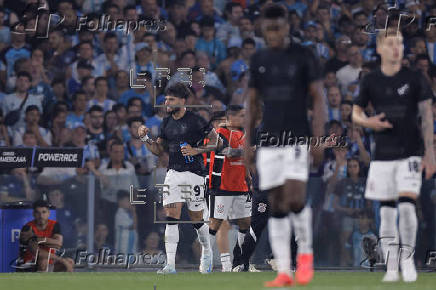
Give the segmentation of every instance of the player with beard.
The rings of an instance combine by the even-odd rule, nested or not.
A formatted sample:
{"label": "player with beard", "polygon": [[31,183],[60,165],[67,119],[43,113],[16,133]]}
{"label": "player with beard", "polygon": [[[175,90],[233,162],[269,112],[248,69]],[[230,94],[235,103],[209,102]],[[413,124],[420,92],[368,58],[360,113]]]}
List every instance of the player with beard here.
{"label": "player with beard", "polygon": [[[261,29],[268,48],[255,53],[251,58],[246,131],[246,138],[250,141],[250,135],[253,131],[260,106],[258,101],[263,100],[263,116],[261,134],[268,136],[267,140],[279,141],[274,144],[261,141],[256,152],[256,165],[259,176],[259,190],[268,190],[269,194],[270,217],[268,223],[270,244],[277,263],[278,273],[276,279],[265,283],[265,287],[285,287],[294,285],[291,270],[291,256],[290,249],[291,229],[294,229],[298,247],[296,277],[296,283],[303,285],[309,283],[313,277],[313,262],[311,208],[305,206],[306,198],[306,185],[309,175],[310,151],[316,167],[323,159],[323,146],[309,146],[308,141],[305,145],[295,142],[301,138],[309,138],[313,134],[316,138],[323,136],[326,119],[325,101],[319,64],[312,52],[307,48],[297,44],[289,44],[289,25],[286,8],[277,4],[269,4],[263,11],[261,22]],[[247,167],[252,168],[255,154],[246,141],[244,156]],[[311,132],[307,114],[309,101],[308,94],[312,95],[313,113]],[[282,132],[288,134],[286,140],[281,139]]]}
{"label": "player with beard", "polygon": [[[418,278],[414,262],[414,255],[418,223],[416,213],[416,201],[419,195],[422,181],[422,171],[425,170],[426,179],[431,178],[436,169],[433,144],[432,90],[426,79],[421,73],[402,67],[402,63],[404,47],[402,34],[395,28],[380,31],[376,38],[377,52],[381,57],[381,67],[365,76],[361,82],[359,95],[354,104],[352,118],[354,123],[374,130],[376,149],[370,165],[365,195],[367,199],[380,201],[380,232],[379,236],[387,268],[383,282],[393,282],[399,280],[399,266],[401,266],[402,279],[406,282],[414,282]],[[375,111],[375,116],[368,117],[363,110],[371,103]],[[421,117],[421,131],[419,127],[419,117]]]}
{"label": "player with beard", "polygon": [[[175,266],[175,259],[179,236],[178,223],[180,219],[182,204],[186,203],[191,220],[199,223],[194,223],[202,249],[200,268],[200,273],[207,273],[212,271],[212,251],[209,238],[209,227],[203,220],[203,211],[208,209],[204,198],[205,179],[206,173],[202,153],[215,150],[223,145],[212,126],[198,115],[186,109],[186,102],[191,92],[183,83],[177,83],[166,90],[165,105],[170,116],[166,117],[162,122],[158,139],[154,140],[147,136],[150,129],[143,125],[138,128],[138,134],[149,150],[156,155],[160,155],[165,151],[169,153],[169,165],[164,184],[170,188],[163,191],[163,204],[167,218],[167,223],[165,231],[165,245],[167,257],[167,265],[157,273],[163,274],[176,273]],[[193,191],[194,195],[185,196],[187,190]],[[202,145],[205,138],[209,139],[208,145]]]}
{"label": "player with beard", "polygon": [[[244,118],[245,111],[243,107],[239,105],[230,105],[226,112],[226,125],[216,130],[223,141],[225,148],[211,153],[211,161],[209,173],[210,203],[210,220],[211,220],[209,232],[212,245],[216,239],[216,234],[220,227],[223,221],[227,219],[236,221],[239,227],[238,238],[238,243],[240,247],[250,226],[251,206],[251,197],[246,179],[247,173],[246,169],[242,161],[243,144],[245,143],[245,135],[242,127]],[[221,256],[222,272],[232,272],[232,264],[229,251],[218,245]]]}

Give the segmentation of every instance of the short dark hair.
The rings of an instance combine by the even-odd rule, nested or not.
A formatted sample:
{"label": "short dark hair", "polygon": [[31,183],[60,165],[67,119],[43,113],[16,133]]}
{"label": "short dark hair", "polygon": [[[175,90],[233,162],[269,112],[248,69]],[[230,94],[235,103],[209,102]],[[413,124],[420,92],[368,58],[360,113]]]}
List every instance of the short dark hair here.
{"label": "short dark hair", "polygon": [[200,25],[202,28],[205,27],[215,27],[215,22],[214,18],[213,18],[209,16],[204,16],[201,20]]}
{"label": "short dark hair", "polygon": [[132,117],[128,119],[127,122],[129,128],[131,127],[134,122],[140,122],[142,125],[144,122],[143,118],[139,117]]}
{"label": "short dark hair", "polygon": [[127,109],[126,108],[123,104],[119,103],[118,103],[114,105],[113,104],[112,110],[115,112],[119,111],[121,108]]}
{"label": "short dark hair", "polygon": [[44,207],[48,209],[50,208],[50,207],[49,203],[45,200],[38,200],[34,202],[32,206],[34,211],[35,210],[38,208]]}
{"label": "short dark hair", "polygon": [[279,4],[273,3],[274,4],[270,4],[264,9],[263,14],[263,18],[268,19],[277,19],[282,18],[287,20],[288,16],[288,13],[284,7],[285,6],[283,6]]}
{"label": "short dark hair", "polygon": [[26,114],[31,111],[36,111],[40,112],[39,108],[37,107],[39,106],[34,105],[30,105],[26,107],[25,114]]}
{"label": "short dark hair", "polygon": [[118,138],[113,140],[115,141],[111,144],[110,149],[112,151],[113,146],[123,146],[124,148],[124,143]]}
{"label": "short dark hair", "polygon": [[[104,37],[104,41],[105,43],[107,39],[113,38],[117,38],[117,35],[113,32],[107,32]],[[115,5],[118,9],[119,10],[118,6],[116,5]]]}
{"label": "short dark hair", "polygon": [[142,107],[143,103],[143,100],[141,98],[137,97],[132,97],[134,98],[131,98],[128,100],[127,107],[132,106],[134,102],[139,100],[141,104]]}
{"label": "short dark hair", "polygon": [[234,115],[238,113],[239,112],[245,108],[241,105],[229,105],[227,108],[226,113],[227,117],[229,115]]}
{"label": "short dark hair", "polygon": [[65,79],[63,78],[54,78],[51,83],[52,88],[55,84],[61,84],[65,87],[66,87],[65,83]]}
{"label": "short dark hair", "polygon": [[192,54],[195,58],[195,52],[193,50],[189,49],[187,50],[186,50],[181,54],[180,58],[182,59],[188,54]]}
{"label": "short dark hair", "polygon": [[188,99],[188,98],[191,94],[191,92],[187,87],[186,85],[180,82],[169,87],[166,91],[166,95],[173,96],[179,98]]}
{"label": "short dark hair", "polygon": [[242,43],[241,47],[243,47],[248,44],[250,44],[254,46],[255,48],[256,44],[253,38],[245,38]]}
{"label": "short dark hair", "polygon": [[348,105],[353,106],[353,102],[349,100],[343,100],[341,103],[341,105]]}
{"label": "short dark hair", "polygon": [[104,110],[101,106],[97,105],[93,105],[93,107],[92,105],[88,111],[89,113],[96,112],[94,111],[99,112],[104,112]]}
{"label": "short dark hair", "polygon": [[21,71],[17,73],[17,78],[22,77],[27,77],[30,82],[32,81],[32,77],[30,73],[26,71]]}

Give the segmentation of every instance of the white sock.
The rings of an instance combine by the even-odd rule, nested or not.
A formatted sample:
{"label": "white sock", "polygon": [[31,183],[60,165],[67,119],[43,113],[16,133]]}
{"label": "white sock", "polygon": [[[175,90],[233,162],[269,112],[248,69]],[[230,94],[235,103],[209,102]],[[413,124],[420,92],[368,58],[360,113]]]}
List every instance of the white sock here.
{"label": "white sock", "polygon": [[246,233],[247,232],[244,232],[238,231],[238,244],[241,249],[242,249],[242,245],[244,241]]}
{"label": "white sock", "polygon": [[416,211],[416,206],[409,202],[400,202],[398,206],[399,216],[399,231],[401,243],[401,258],[409,258],[413,253],[415,248],[416,242],[416,236],[418,224],[417,220]]}
{"label": "white sock", "polygon": [[384,256],[388,271],[398,271],[398,263],[399,241],[399,237],[397,223],[397,208],[382,206],[380,209],[380,216],[381,220],[380,225],[380,240]]}
{"label": "white sock", "polygon": [[200,229],[196,229],[198,236],[199,241],[202,247],[202,253],[204,254],[205,251],[209,251],[211,249],[210,242],[209,231],[209,227],[205,222]]}
{"label": "white sock", "polygon": [[231,263],[231,258],[230,253],[221,253],[220,256],[222,266],[224,266],[226,264]]}
{"label": "white sock", "polygon": [[165,246],[167,258],[167,264],[172,266],[175,267],[175,260],[178,242],[179,240],[179,232],[178,225],[171,225],[167,224],[166,226],[165,233]]}
{"label": "white sock", "polygon": [[269,238],[272,251],[274,258],[277,262],[278,273],[285,273],[291,276],[291,271],[290,267],[291,261],[290,242],[291,234],[291,223],[289,217],[285,216],[286,217],[280,218],[270,217],[268,221]]}
{"label": "white sock", "polygon": [[307,206],[298,214],[294,213],[290,213],[290,219],[296,236],[296,240],[298,247],[298,254],[312,254],[313,252],[312,244],[313,240],[312,227],[312,208]]}

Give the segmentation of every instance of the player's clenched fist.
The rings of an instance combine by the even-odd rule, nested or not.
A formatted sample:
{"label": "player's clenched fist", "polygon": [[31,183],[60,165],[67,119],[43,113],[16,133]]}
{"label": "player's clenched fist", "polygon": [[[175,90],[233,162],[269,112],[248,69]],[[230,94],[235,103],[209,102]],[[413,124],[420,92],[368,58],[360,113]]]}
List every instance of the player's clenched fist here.
{"label": "player's clenched fist", "polygon": [[141,125],[138,129],[138,134],[140,139],[141,138],[148,134],[149,130],[150,129],[145,126],[146,125]]}

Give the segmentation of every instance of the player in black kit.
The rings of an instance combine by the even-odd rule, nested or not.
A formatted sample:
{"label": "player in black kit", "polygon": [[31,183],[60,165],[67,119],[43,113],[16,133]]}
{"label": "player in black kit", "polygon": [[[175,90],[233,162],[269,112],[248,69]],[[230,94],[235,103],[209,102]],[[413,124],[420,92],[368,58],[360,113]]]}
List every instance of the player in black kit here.
{"label": "player in black kit", "polygon": [[[309,146],[308,141],[304,144],[294,142],[299,138],[307,138],[313,135],[320,138],[323,134],[326,117],[323,87],[320,73],[321,69],[314,55],[309,49],[297,44],[289,44],[289,25],[285,8],[277,4],[271,4],[263,10],[261,29],[268,48],[254,54],[251,61],[248,108],[246,131],[249,139],[255,124],[255,120],[260,108],[259,101],[263,101],[264,106],[260,142],[256,151],[256,165],[259,176],[259,189],[269,191],[270,217],[268,223],[271,248],[277,263],[278,274],[276,279],[265,283],[265,287],[282,287],[294,285],[290,267],[291,263],[290,242],[292,226],[296,235],[298,248],[296,278],[297,283],[304,285],[310,282],[313,277],[313,263],[311,209],[305,206],[306,184],[309,175],[310,151],[316,166],[323,158],[323,147]],[[247,144],[244,151],[246,166],[252,168],[254,160],[254,152]],[[312,133],[307,114],[309,101],[308,94],[312,95],[313,112]],[[280,138],[285,132],[287,138]]]}
{"label": "player in black kit", "polygon": [[[165,151],[169,152],[169,165],[164,184],[169,189],[163,191],[163,203],[167,219],[165,234],[165,245],[167,257],[167,265],[157,272],[161,274],[176,273],[175,266],[176,251],[179,238],[178,222],[180,218],[182,205],[186,202],[191,220],[199,222],[193,225],[197,232],[202,249],[200,268],[200,273],[207,273],[212,271],[212,251],[210,245],[208,225],[203,222],[203,211],[208,209],[204,198],[205,183],[204,178],[207,173],[205,169],[202,153],[213,151],[222,146],[222,142],[212,127],[201,116],[186,110],[185,103],[190,94],[189,90],[183,83],[177,83],[166,90],[165,104],[170,115],[164,119],[161,125],[160,132],[156,142],[146,135],[150,129],[143,125],[138,128],[138,133],[142,140],[153,154],[158,155]],[[205,138],[209,139],[208,145],[202,145]],[[186,196],[185,192],[191,192],[195,193]]]}
{"label": "player in black kit", "polygon": [[[433,149],[433,142],[432,91],[425,77],[420,73],[401,66],[404,48],[402,35],[396,28],[380,31],[377,37],[377,52],[381,57],[381,67],[365,76],[361,82],[360,93],[353,107],[353,122],[374,130],[376,147],[374,155],[370,164],[365,195],[369,199],[381,201],[380,214],[380,239],[382,249],[386,257],[387,271],[383,279],[384,282],[399,281],[399,265],[404,282],[414,282],[417,278],[413,255],[416,241],[417,221],[415,205],[420,191],[422,180],[422,170],[425,170],[426,177],[430,178],[435,171],[435,163]],[[370,102],[374,108],[377,115],[369,117],[365,115],[364,109]],[[421,116],[421,131],[419,127],[418,116]],[[399,222],[397,227],[397,219],[399,215]]]}

